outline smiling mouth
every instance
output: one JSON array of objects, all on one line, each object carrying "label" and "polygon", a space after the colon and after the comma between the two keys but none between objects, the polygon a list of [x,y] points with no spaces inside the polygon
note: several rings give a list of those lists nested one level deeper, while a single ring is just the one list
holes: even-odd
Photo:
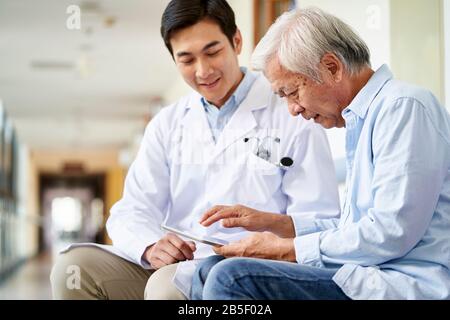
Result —
[{"label": "smiling mouth", "polygon": [[218,78],[218,79],[210,83],[204,83],[200,85],[207,88],[212,88],[219,82],[221,78]]}]

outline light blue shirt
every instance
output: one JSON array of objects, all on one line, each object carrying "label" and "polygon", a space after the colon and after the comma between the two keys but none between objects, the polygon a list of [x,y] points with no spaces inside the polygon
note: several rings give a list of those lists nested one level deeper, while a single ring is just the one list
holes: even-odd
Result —
[{"label": "light blue shirt", "polygon": [[240,104],[244,100],[253,84],[256,78],[256,76],[251,72],[247,72],[246,68],[242,67],[241,70],[244,74],[244,77],[232,95],[220,109],[208,102],[205,98],[201,98],[202,105],[204,106],[205,111],[210,128],[212,132],[214,141],[217,142],[220,134],[235,112]]},{"label": "light blue shirt", "polygon": [[384,65],[375,73],[342,114],[346,122],[347,191],[341,219],[315,220],[302,219],[300,215],[294,220],[297,236],[294,241],[298,263],[322,267],[340,267],[333,279],[351,299],[450,299],[450,116],[429,91],[394,80],[388,67]]}]

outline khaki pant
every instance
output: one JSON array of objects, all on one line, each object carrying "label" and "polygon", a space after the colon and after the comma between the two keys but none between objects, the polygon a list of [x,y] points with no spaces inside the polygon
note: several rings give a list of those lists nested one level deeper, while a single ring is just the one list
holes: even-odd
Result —
[{"label": "khaki pant", "polygon": [[183,300],[187,298],[171,283],[176,270],[177,264],[170,265],[157,270],[147,270],[122,258],[98,248],[92,247],[78,247],[59,255],[53,268],[50,277],[53,295],[53,299],[76,299],[91,300],[106,299],[117,300],[121,299],[172,300]]}]

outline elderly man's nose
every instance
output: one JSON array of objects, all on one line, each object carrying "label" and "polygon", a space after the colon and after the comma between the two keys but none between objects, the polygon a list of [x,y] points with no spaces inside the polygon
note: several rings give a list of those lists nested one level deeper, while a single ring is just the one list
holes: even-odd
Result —
[{"label": "elderly man's nose", "polygon": [[292,102],[288,102],[289,108],[290,113],[295,116],[296,116],[303,112],[304,110],[298,103]]}]

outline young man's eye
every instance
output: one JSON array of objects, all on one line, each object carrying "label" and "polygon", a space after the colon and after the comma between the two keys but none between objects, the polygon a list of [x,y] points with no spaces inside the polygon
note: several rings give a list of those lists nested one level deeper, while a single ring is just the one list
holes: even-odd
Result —
[{"label": "young man's eye", "polygon": [[218,54],[221,50],[218,50],[216,51],[205,53],[209,56],[214,56]]},{"label": "young man's eye", "polygon": [[192,64],[194,60],[192,59],[188,59],[190,60],[184,60],[179,62],[185,65],[187,65]]}]

